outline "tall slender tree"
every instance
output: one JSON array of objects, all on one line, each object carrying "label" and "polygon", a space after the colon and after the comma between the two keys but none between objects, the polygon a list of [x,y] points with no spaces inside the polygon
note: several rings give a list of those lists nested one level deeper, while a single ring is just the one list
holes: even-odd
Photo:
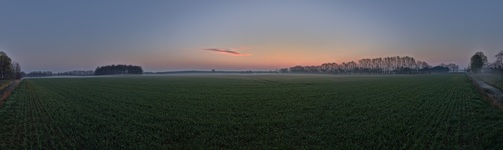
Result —
[{"label": "tall slender tree", "polygon": [[2,51],[0,51],[0,79],[5,79],[9,78],[10,75],[11,77],[12,71],[12,61],[10,57],[8,57],[6,53]]},{"label": "tall slender tree", "polygon": [[12,65],[12,71],[13,69],[12,73],[13,75],[11,76],[15,79],[19,79],[22,78],[22,73],[21,68],[19,64],[20,63],[14,62]]}]

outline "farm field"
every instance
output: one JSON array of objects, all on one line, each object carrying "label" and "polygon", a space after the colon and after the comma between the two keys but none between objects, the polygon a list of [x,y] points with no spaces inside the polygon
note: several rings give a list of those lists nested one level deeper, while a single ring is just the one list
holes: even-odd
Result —
[{"label": "farm field", "polygon": [[377,148],[382,149],[396,148],[403,149],[503,149],[503,112],[490,106],[476,91],[466,76],[461,74],[451,75],[414,75],[368,76],[298,75],[210,75],[73,78],[25,79],[0,110],[0,149],[99,149],[114,148],[118,149],[227,148],[242,148],[253,149],[276,148],[286,149],[297,148],[349,149]]}]

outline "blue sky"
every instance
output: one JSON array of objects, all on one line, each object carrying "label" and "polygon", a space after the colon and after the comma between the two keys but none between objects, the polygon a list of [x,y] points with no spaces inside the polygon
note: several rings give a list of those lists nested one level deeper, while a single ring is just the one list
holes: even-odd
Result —
[{"label": "blue sky", "polygon": [[16,61],[20,63],[25,71],[46,70],[59,71],[78,70],[91,70],[101,65],[116,64],[129,64],[142,65],[146,71],[188,70],[196,69],[243,70],[270,70],[297,65],[318,65],[325,62],[338,62],[356,60],[369,57],[410,56],[426,61],[433,65],[441,63],[455,63],[466,68],[470,56],[477,51],[484,51],[491,61],[495,53],[503,49],[503,1],[475,1],[453,0],[431,1],[402,1],[394,0],[372,1],[368,0],[354,1],[312,0],[255,0],[251,1],[217,0],[208,1],[198,0],[159,0],[135,1],[131,0],[85,1],[48,1],[2,0],[0,4],[0,50],[4,51]]}]

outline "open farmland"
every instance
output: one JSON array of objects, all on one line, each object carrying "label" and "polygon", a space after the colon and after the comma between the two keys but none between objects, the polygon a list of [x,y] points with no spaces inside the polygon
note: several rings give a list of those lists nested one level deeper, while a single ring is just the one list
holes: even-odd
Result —
[{"label": "open farmland", "polygon": [[123,148],[150,149],[181,148],[314,148],[343,149],[366,148],[441,149],[450,148],[503,149],[503,112],[492,107],[478,95],[465,75],[453,75],[367,76],[293,75],[212,75],[81,78],[25,79],[0,110],[0,149],[35,149],[39,148],[56,149],[86,149]]}]

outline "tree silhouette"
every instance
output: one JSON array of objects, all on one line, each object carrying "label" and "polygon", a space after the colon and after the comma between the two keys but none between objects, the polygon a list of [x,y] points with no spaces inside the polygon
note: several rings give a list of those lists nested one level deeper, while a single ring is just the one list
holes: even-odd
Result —
[{"label": "tree silhouette", "polygon": [[2,51],[0,51],[0,79],[7,79],[12,76],[12,61],[10,57],[8,57],[6,53]]},{"label": "tree silhouette", "polygon": [[496,61],[493,63],[491,68],[493,68],[493,69],[501,71],[503,68],[503,51],[498,52],[495,56],[496,58]]},{"label": "tree silhouette", "polygon": [[57,73],[57,75],[62,76],[89,76],[94,75],[94,70],[73,70],[75,71],[70,71]]},{"label": "tree silhouette", "polygon": [[487,62],[487,57],[482,53],[484,52],[476,52],[471,58],[470,67],[471,71],[475,73],[479,73],[483,67],[486,62]]},{"label": "tree silhouette", "polygon": [[322,73],[345,74],[417,74],[421,73],[444,72],[457,72],[460,67],[452,63],[448,65],[442,64],[435,68],[429,65],[427,62],[418,60],[412,57],[407,56],[403,57],[395,56],[396,57],[374,58],[366,58],[358,60],[357,63],[355,61],[345,62],[340,63],[342,64],[332,63],[324,63],[318,66],[302,66],[298,65],[293,67],[280,69],[279,72],[308,73]]},{"label": "tree silhouette", "polygon": [[22,73],[21,68],[19,64],[19,63],[16,62],[12,64],[12,68],[13,72],[12,70],[13,77],[14,79],[18,79],[22,78]]},{"label": "tree silhouette", "polygon": [[94,73],[96,75],[105,75],[122,74],[143,74],[143,70],[141,66],[125,65],[107,65],[109,66],[105,66],[97,67]]},{"label": "tree silhouette", "polygon": [[50,71],[35,71],[31,72],[25,75],[28,77],[40,77],[51,76],[54,74]]},{"label": "tree silhouette", "polygon": [[480,51],[478,52],[476,52],[475,55],[479,55],[482,59],[483,65],[486,65],[488,62],[487,56],[482,52]]}]

